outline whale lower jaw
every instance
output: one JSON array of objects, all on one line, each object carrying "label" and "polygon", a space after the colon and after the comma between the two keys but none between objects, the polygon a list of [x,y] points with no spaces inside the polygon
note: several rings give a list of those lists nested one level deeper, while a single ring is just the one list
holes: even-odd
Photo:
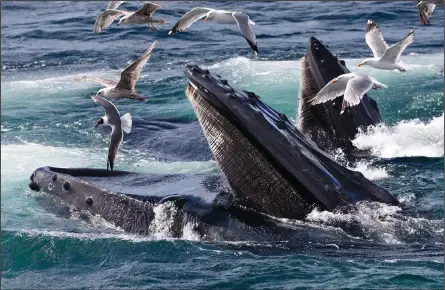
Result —
[{"label": "whale lower jaw", "polygon": [[[189,83],[185,93],[193,107],[215,158],[218,162],[223,173],[229,181],[232,188],[237,194],[236,203],[276,217],[283,217],[301,219],[308,214],[311,208],[298,192],[257,147],[250,142],[240,130],[236,127],[222,114],[217,110]],[[290,196],[293,200],[292,204],[287,203]]]},{"label": "whale lower jaw", "polygon": [[368,180],[359,172],[350,170],[340,165],[293,125],[284,114],[279,113],[263,103],[256,94],[232,88],[226,80],[196,66],[187,65],[184,72],[190,81],[185,93],[194,109],[210,148],[214,156],[234,193],[236,204],[270,215],[281,218],[302,219],[315,207],[331,211],[338,207],[365,200],[385,202],[392,204],[399,203],[389,192]]}]

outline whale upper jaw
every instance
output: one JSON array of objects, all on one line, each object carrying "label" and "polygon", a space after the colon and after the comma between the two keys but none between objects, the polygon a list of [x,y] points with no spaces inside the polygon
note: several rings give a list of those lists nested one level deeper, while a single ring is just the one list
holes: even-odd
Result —
[{"label": "whale upper jaw", "polygon": [[326,150],[341,148],[347,153],[355,151],[355,149],[351,142],[354,139],[360,128],[365,129],[369,126],[377,124],[382,121],[379,110],[375,101],[365,94],[360,104],[356,106],[347,108],[344,114],[340,114],[343,100],[343,95],[330,102],[313,106],[309,102],[317,93],[323,87],[334,78],[342,74],[350,72],[346,66],[344,61],[340,60],[320,41],[314,37],[310,37],[308,45],[307,52],[300,62],[300,84],[298,114],[298,120],[297,125],[299,130],[316,142],[318,145]]},{"label": "whale upper jaw", "polygon": [[370,200],[398,204],[397,200],[386,191],[368,180],[359,172],[349,170],[341,166],[294,126],[285,115],[277,112],[262,102],[256,94],[232,88],[226,80],[196,66],[187,65],[184,72],[190,81],[185,93],[194,109],[213,154],[236,196],[236,202],[243,206],[277,217],[301,219],[315,206],[324,210],[332,210],[339,206],[362,200]]}]

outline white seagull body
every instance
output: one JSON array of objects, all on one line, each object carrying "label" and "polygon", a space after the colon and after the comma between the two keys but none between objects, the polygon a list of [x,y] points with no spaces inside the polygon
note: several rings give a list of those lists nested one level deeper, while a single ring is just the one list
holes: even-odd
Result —
[{"label": "white seagull body", "polygon": [[242,34],[256,54],[258,54],[258,49],[256,40],[256,36],[252,30],[251,25],[255,25],[255,22],[251,21],[248,15],[241,12],[236,12],[221,10],[217,10],[209,8],[201,7],[197,7],[187,12],[174,26],[168,34],[173,34],[179,31],[182,31],[190,27],[193,23],[197,22],[201,18],[205,17],[205,23],[209,20],[214,20],[218,23],[223,24],[237,24]]},{"label": "white seagull body", "polygon": [[120,99],[124,98],[133,99],[141,101],[145,101],[146,99],[140,96],[135,89],[135,85],[139,77],[141,71],[143,67],[151,57],[151,53],[158,41],[155,41],[147,50],[144,54],[135,61],[122,72],[119,82],[114,81],[100,78],[96,78],[84,76],[80,78],[75,78],[74,81],[91,82],[96,82],[106,87],[99,90],[96,95],[99,96],[111,99]]},{"label": "white seagull body", "polygon": [[121,146],[123,139],[123,132],[127,133],[127,134],[131,132],[132,120],[131,115],[127,113],[120,117],[119,112],[115,106],[109,101],[101,97],[96,95],[91,97],[95,102],[99,104],[103,107],[105,111],[105,115],[97,120],[95,127],[99,125],[106,125],[111,126],[112,130],[110,138],[109,151],[107,161],[107,172],[110,166],[112,172],[113,171],[114,161],[116,157],[117,153]]},{"label": "white seagull body", "polygon": [[333,100],[338,97],[344,95],[341,112],[342,115],[346,107],[350,107],[358,105],[363,97],[363,95],[371,89],[376,89],[387,88],[387,85],[381,83],[372,77],[363,75],[356,73],[348,73],[339,76],[330,81],[325,87],[323,87],[311,101],[312,105],[324,103]]},{"label": "white seagull body", "polygon": [[368,58],[362,61],[358,66],[359,67],[363,65],[368,65],[377,69],[390,70],[398,69],[400,71],[405,71],[410,68],[406,64],[401,61],[401,55],[408,45],[412,43],[414,39],[414,30],[412,30],[408,33],[406,37],[391,46],[387,45],[380,30],[374,21],[368,20],[366,31],[366,42],[373,52],[374,58]]}]

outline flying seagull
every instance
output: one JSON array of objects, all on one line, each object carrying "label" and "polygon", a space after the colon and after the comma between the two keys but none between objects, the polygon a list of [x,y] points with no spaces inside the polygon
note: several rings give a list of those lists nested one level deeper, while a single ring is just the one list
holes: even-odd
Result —
[{"label": "flying seagull", "polygon": [[111,99],[120,99],[124,98],[133,99],[141,101],[145,101],[146,99],[140,96],[135,89],[135,84],[139,77],[142,68],[151,56],[151,52],[158,42],[156,40],[147,50],[145,53],[129,66],[121,73],[121,77],[119,82],[114,81],[100,78],[96,78],[84,76],[80,78],[75,78],[74,81],[79,81],[96,82],[106,87],[99,90],[96,95],[99,96]]},{"label": "flying seagull", "polygon": [[105,111],[105,115],[97,120],[95,126],[96,127],[99,125],[109,125],[112,129],[110,140],[109,149],[107,160],[107,172],[110,168],[113,172],[114,161],[122,143],[123,139],[123,132],[127,133],[127,134],[131,132],[132,120],[131,116],[128,112],[121,117],[117,109],[114,104],[107,100],[101,97],[96,95],[91,97],[95,102],[99,104],[103,107]]},{"label": "flying seagull", "polygon": [[120,11],[124,13],[124,15],[119,21],[118,26],[121,24],[148,24],[149,28],[154,31],[158,31],[153,25],[154,23],[165,24],[165,20],[161,19],[154,19],[152,15],[155,11],[161,7],[160,5],[155,3],[149,2],[144,2],[144,5],[138,10],[134,12]]},{"label": "flying seagull", "polygon": [[361,62],[358,66],[367,65],[378,69],[391,70],[397,69],[400,71],[406,71],[409,67],[404,63],[400,60],[401,55],[408,45],[412,43],[414,39],[414,30],[411,30],[403,39],[389,47],[385,41],[381,32],[379,28],[376,23],[372,20],[368,20],[366,31],[366,42],[371,49],[374,55],[374,58],[367,58]]},{"label": "flying seagull", "polygon": [[346,107],[350,107],[358,105],[363,97],[363,95],[371,89],[378,89],[387,88],[387,85],[381,83],[372,77],[363,75],[356,73],[347,73],[339,76],[330,81],[326,86],[321,89],[311,101],[312,105],[324,103],[333,100],[340,96],[344,95],[341,112],[342,115]]},{"label": "flying seagull", "polygon": [[117,10],[116,10],[119,6],[125,2],[126,1],[110,1],[105,11],[101,12],[97,18],[93,28],[94,33],[97,35],[103,30],[111,24],[118,18],[121,16],[125,15],[125,11]]},{"label": "flying seagull", "polygon": [[424,1],[417,1],[417,5],[419,17],[421,24],[425,25],[430,24],[430,18],[436,6],[437,5],[441,5],[443,8],[445,1],[443,0],[428,0]]},{"label": "flying seagull", "polygon": [[225,24],[237,24],[242,34],[256,54],[258,54],[258,49],[256,40],[256,36],[252,30],[251,25],[255,25],[255,22],[251,21],[248,15],[241,12],[236,12],[220,10],[216,10],[208,8],[201,7],[197,7],[187,12],[174,26],[168,34],[173,34],[179,31],[182,31],[186,29],[201,18],[206,17],[204,21],[206,22],[209,20],[214,20],[218,23]]}]

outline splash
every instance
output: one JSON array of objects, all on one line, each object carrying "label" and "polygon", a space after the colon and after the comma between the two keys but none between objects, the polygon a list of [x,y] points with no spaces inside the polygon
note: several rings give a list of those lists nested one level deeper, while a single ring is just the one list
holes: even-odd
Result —
[{"label": "splash", "polygon": [[359,133],[353,143],[358,149],[365,150],[371,150],[372,154],[378,157],[385,158],[422,156],[429,157],[440,157],[444,156],[444,115],[434,118],[428,122],[423,122],[418,119],[407,121],[402,121],[393,126],[389,126],[382,124],[368,128],[368,132],[364,133]]},{"label": "splash", "polygon": [[403,214],[401,207],[375,202],[359,202],[353,208],[349,208],[346,212],[341,209],[336,210],[332,212],[315,209],[305,217],[307,221],[318,225],[336,227],[343,230],[353,237],[362,238],[369,240],[387,244],[401,244],[414,241],[424,240],[425,242],[435,238],[439,240],[444,238],[439,230],[443,227],[443,222],[439,220],[430,220],[418,217],[410,217]]}]

